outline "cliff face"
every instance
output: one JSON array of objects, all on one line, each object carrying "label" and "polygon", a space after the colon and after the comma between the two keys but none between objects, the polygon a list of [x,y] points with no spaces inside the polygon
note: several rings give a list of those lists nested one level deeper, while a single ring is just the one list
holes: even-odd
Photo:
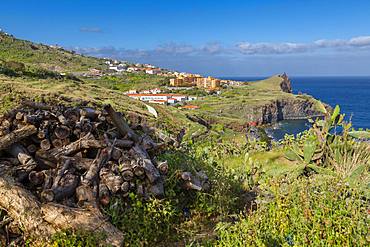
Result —
[{"label": "cliff face", "polygon": [[269,102],[263,105],[252,107],[246,115],[247,120],[261,124],[266,124],[273,123],[284,120],[295,119],[306,119],[308,118],[321,116],[324,114],[317,108],[318,101],[310,96],[297,96],[291,95],[292,91],[291,82],[289,78],[286,73],[278,76],[282,79],[280,83],[280,88],[282,92],[291,94],[283,98],[277,99]]},{"label": "cliff face", "polygon": [[316,109],[314,99],[280,99],[269,103],[262,106],[252,108],[249,114],[246,114],[246,118],[250,121],[254,121],[260,124],[264,124],[273,123],[283,120],[294,119],[306,119],[312,117],[322,116],[322,113]]}]

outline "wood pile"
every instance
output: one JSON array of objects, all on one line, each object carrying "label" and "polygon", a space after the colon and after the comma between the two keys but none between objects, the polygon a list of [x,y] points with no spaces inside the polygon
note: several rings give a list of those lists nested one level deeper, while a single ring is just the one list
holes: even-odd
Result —
[{"label": "wood pile", "polygon": [[154,155],[163,148],[166,144],[155,142],[149,134],[143,131],[139,134],[125,121],[121,113],[116,112],[109,104],[101,110],[88,107],[79,107],[53,106],[27,101],[19,108],[11,111],[0,117],[0,208],[4,208],[11,217],[22,224],[26,232],[49,235],[61,229],[69,227],[74,228],[83,227],[94,230],[101,229],[107,233],[107,240],[110,244],[117,245],[121,244],[122,237],[118,230],[107,221],[100,212],[100,205],[108,205],[113,196],[126,197],[131,191],[144,197],[153,196],[164,197],[164,177],[168,171],[167,161],[159,162],[154,159]]}]

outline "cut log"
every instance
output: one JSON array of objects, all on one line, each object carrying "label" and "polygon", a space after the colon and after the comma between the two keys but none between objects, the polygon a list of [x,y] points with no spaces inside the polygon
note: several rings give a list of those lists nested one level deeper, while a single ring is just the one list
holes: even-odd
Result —
[{"label": "cut log", "polygon": [[36,133],[37,132],[37,128],[35,126],[31,125],[27,125],[20,129],[15,130],[12,132],[4,136],[0,137],[0,151],[5,149],[12,145],[13,144],[20,141],[25,138],[30,136]]},{"label": "cut log", "polygon": [[122,178],[126,181],[130,181],[133,180],[134,176],[134,174],[132,170],[133,169],[126,169],[122,171],[121,174]]},{"label": "cut log", "polygon": [[81,171],[85,171],[89,170],[90,167],[94,160],[92,159],[84,158],[76,156],[73,157],[61,156],[60,159],[63,163],[65,160],[69,160],[71,162],[71,166],[72,166],[78,170]]},{"label": "cut log", "polygon": [[58,138],[54,139],[53,138],[52,143],[55,148],[59,148],[58,149],[63,147],[63,141],[60,139],[56,139]]},{"label": "cut log", "polygon": [[61,125],[62,126],[57,126],[54,131],[54,135],[58,138],[60,139],[64,139],[68,138],[70,134],[70,130],[67,126]]},{"label": "cut log", "polygon": [[38,186],[43,184],[45,179],[45,175],[44,172],[41,172],[31,171],[28,176],[29,180],[33,185]]},{"label": "cut log", "polygon": [[17,112],[16,117],[15,115],[16,120],[23,120],[24,116],[24,113],[20,112]]},{"label": "cut log", "polygon": [[51,144],[49,140],[48,139],[44,139],[40,142],[40,146],[42,150],[46,151],[50,149],[51,148]]},{"label": "cut log", "polygon": [[120,113],[115,112],[112,106],[110,105],[106,105],[104,108],[107,112],[112,121],[117,128],[117,129],[124,138],[126,135],[136,143],[139,143],[140,141],[140,136],[135,133],[129,126],[126,121],[125,122],[123,118]]},{"label": "cut log", "polygon": [[29,173],[37,167],[37,164],[35,160],[28,153],[24,147],[19,144],[13,144],[13,145],[9,147],[7,151],[14,157],[18,159],[21,164],[21,165],[16,168],[16,173],[17,179],[18,181],[22,181],[26,178],[27,178]]},{"label": "cut log", "polygon": [[166,175],[168,172],[168,165],[167,161],[163,161],[165,162],[159,162],[157,166],[161,174]]},{"label": "cut log", "polygon": [[42,119],[43,118],[39,115],[25,115],[24,118],[24,123],[29,124],[35,125],[39,125],[41,123]]},{"label": "cut log", "polygon": [[91,120],[95,120],[101,113],[101,111],[96,110],[92,108],[84,108],[80,110],[80,115],[90,119]]},{"label": "cut log", "polygon": [[55,148],[51,150],[46,152],[42,152],[40,149],[37,153],[37,154],[40,158],[55,162],[62,156],[72,156],[84,149],[95,148],[101,148],[105,147],[105,145],[102,141],[95,140],[93,136],[89,134],[70,144],[61,148]]},{"label": "cut log", "polygon": [[56,187],[54,183],[51,189],[43,191],[42,194],[43,200],[49,202],[54,201],[59,202],[74,195],[77,187],[79,183],[79,177],[70,173],[67,173],[60,179]]},{"label": "cut log", "polygon": [[123,148],[123,149],[127,148],[131,148],[134,144],[134,142],[130,140],[118,139],[116,141],[116,146],[119,148]]},{"label": "cut log", "polygon": [[103,217],[99,211],[74,208],[67,207],[62,205],[52,203],[42,204],[38,202],[37,198],[25,189],[19,186],[9,178],[0,177],[0,207],[4,209],[15,222],[18,222],[27,236],[36,236],[40,240],[49,240],[52,235],[60,231],[69,229],[90,231],[93,232],[101,232],[106,236],[105,245],[123,246],[123,234]]},{"label": "cut log", "polygon": [[34,154],[37,150],[37,149],[36,145],[32,144],[31,144],[27,146],[27,149],[29,153]]},{"label": "cut log", "polygon": [[143,150],[141,146],[137,145],[135,145],[130,151],[130,152],[137,160],[139,164],[139,165],[143,167],[146,175],[151,183],[155,183],[157,179],[159,179],[161,176],[158,170],[153,164],[149,157],[149,156],[145,150]]},{"label": "cut log", "polygon": [[109,170],[107,169],[105,169],[100,172],[100,176],[101,182],[102,183],[107,186],[107,187],[112,194],[116,194],[121,188],[121,184],[122,185],[124,181],[123,181],[122,177],[114,174]]},{"label": "cut log", "polygon": [[121,158],[122,154],[122,151],[119,149],[118,148],[114,148],[112,152],[112,159],[117,161]]},{"label": "cut log", "polygon": [[145,171],[143,167],[137,164],[134,164],[132,170],[133,168],[133,171],[135,175],[135,176],[140,177],[142,177],[145,173]]},{"label": "cut log", "polygon": [[122,193],[124,193],[124,194],[129,192],[130,188],[130,183],[126,181],[122,183],[121,188]]},{"label": "cut log", "polygon": [[84,205],[86,202],[94,207],[97,207],[96,199],[98,199],[98,195],[97,195],[99,191],[95,191],[90,187],[94,185],[98,187],[99,182],[98,180],[100,171],[104,164],[110,159],[111,151],[114,146],[100,150],[97,157],[93,162],[89,168],[89,169],[81,181],[81,185],[76,189],[76,194],[78,201],[78,205]]},{"label": "cut log", "polygon": [[78,121],[80,117],[79,110],[76,108],[70,108],[68,109],[64,112],[64,116],[68,119],[69,122],[74,123]]},{"label": "cut log", "polygon": [[37,137],[41,140],[45,139],[47,136],[47,130],[45,129],[46,130],[41,130],[37,133]]}]

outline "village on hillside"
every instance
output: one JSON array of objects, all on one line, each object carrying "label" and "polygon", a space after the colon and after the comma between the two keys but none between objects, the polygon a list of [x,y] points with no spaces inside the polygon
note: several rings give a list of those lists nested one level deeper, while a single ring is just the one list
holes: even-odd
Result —
[{"label": "village on hillside", "polygon": [[123,73],[132,73],[154,75],[161,76],[169,78],[169,85],[165,87],[165,91],[159,88],[150,88],[139,91],[134,89],[124,92],[130,98],[155,104],[170,105],[175,105],[179,104],[179,107],[186,109],[197,109],[198,107],[186,103],[197,99],[197,97],[172,92],[184,91],[194,89],[198,89],[210,94],[220,94],[222,88],[229,86],[236,86],[241,85],[241,82],[237,81],[219,79],[210,76],[204,77],[198,74],[194,74],[183,72],[172,71],[167,69],[160,68],[150,64],[129,63],[125,61],[121,61],[109,59],[105,59],[105,63],[107,67],[105,71],[93,68],[89,69],[89,72],[84,73],[83,76],[88,77],[99,77],[105,75],[119,75]]}]

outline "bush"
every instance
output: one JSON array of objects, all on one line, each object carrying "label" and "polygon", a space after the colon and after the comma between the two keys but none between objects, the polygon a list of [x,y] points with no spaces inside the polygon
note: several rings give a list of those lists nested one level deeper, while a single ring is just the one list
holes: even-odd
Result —
[{"label": "bush", "polygon": [[174,231],[173,227],[177,218],[177,213],[170,201],[168,200],[151,199],[145,202],[133,193],[130,193],[128,202],[126,202],[122,199],[116,199],[105,209],[105,213],[110,217],[112,223],[122,231],[124,235],[125,243],[129,246],[139,246],[148,245],[148,246],[166,239],[171,239],[172,234]]},{"label": "bush", "polygon": [[57,233],[52,237],[51,241],[50,246],[57,247],[93,247],[100,246],[101,242],[106,238],[103,234],[97,232],[75,231],[63,231]]},{"label": "bush", "polygon": [[367,216],[367,203],[359,192],[346,186],[346,185],[337,180],[332,180],[317,186],[317,181],[303,179],[297,181],[288,187],[288,191],[285,191],[287,187],[280,183],[271,183],[270,187],[273,191],[274,199],[268,203],[263,203],[264,200],[260,199],[260,203],[257,210],[246,216],[241,215],[236,223],[220,223],[217,228],[218,239],[217,246],[366,246],[369,222]]}]

